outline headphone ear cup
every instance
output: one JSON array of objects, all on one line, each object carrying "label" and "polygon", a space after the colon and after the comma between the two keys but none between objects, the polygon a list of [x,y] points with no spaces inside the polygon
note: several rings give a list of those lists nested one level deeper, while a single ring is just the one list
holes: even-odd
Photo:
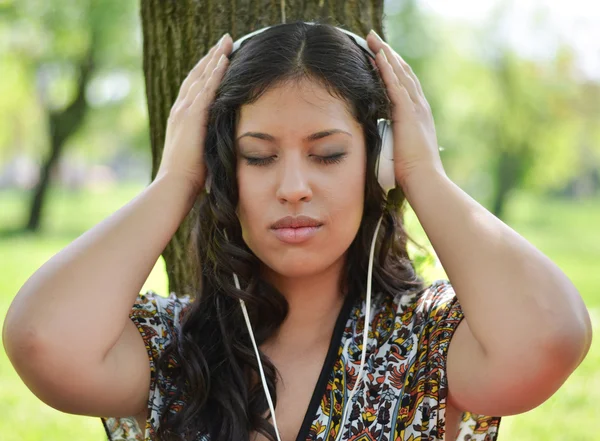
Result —
[{"label": "headphone ear cup", "polygon": [[386,119],[378,119],[378,131],[382,141],[380,151],[376,163],[375,170],[378,181],[387,197],[387,195],[390,190],[396,187],[394,167],[394,147],[392,126],[390,121]]}]

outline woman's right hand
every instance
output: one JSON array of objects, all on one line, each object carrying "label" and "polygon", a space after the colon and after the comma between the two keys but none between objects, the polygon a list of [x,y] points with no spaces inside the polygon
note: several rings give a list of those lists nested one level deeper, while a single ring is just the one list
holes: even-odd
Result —
[{"label": "woman's right hand", "polygon": [[225,34],[217,45],[213,46],[209,51],[190,72],[181,85],[178,96],[171,109],[167,124],[165,144],[160,165],[156,177],[158,179],[167,175],[180,178],[189,183],[197,194],[204,186],[206,177],[206,167],[204,163],[204,145],[207,129],[208,109],[213,100],[229,61],[228,56],[233,48],[233,41],[229,34]]}]

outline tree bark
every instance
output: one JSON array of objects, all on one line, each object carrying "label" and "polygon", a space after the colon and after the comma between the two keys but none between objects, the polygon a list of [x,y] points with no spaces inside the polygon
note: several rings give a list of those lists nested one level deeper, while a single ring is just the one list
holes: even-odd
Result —
[{"label": "tree bark", "polygon": [[[167,118],[178,93],[180,84],[194,65],[218,40],[224,33],[229,32],[234,40],[254,30],[271,25],[299,20],[311,21],[317,19],[349,30],[364,37],[372,28],[384,38],[383,21],[383,0],[223,0],[141,0],[141,14],[143,34],[143,63],[149,116],[152,159],[152,180],[156,175],[162,155]],[[163,252],[169,284],[169,290],[179,296],[187,294],[193,296],[199,287],[200,279],[199,265],[193,248],[195,243],[191,230],[198,212],[193,208]]]}]

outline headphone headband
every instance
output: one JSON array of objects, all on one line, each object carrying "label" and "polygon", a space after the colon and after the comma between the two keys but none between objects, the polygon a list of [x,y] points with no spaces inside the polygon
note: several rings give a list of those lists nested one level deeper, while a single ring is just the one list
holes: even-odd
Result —
[{"label": "headphone headband", "polygon": [[[375,59],[375,55],[369,47],[365,39],[359,36],[358,35],[340,27],[334,26],[337,29],[349,36],[361,47]],[[272,27],[272,25],[254,31],[250,33],[245,35],[234,42],[233,45],[232,53],[236,51],[246,39],[248,39]],[[310,25],[314,25],[317,23],[311,22],[302,22]]]},{"label": "headphone headband", "polygon": [[[375,165],[376,175],[380,184],[386,195],[390,190],[396,186],[393,162],[393,136],[391,126],[391,122],[385,119],[378,119],[378,131],[382,141],[381,149]],[[365,39],[345,29],[336,26],[332,26],[350,37],[355,43],[366,51],[371,56],[375,59],[375,55],[369,47]],[[238,49],[244,41],[276,25],[272,25],[256,30],[237,39],[233,44],[232,54]],[[315,25],[318,23],[312,22],[301,22],[310,25]]]}]

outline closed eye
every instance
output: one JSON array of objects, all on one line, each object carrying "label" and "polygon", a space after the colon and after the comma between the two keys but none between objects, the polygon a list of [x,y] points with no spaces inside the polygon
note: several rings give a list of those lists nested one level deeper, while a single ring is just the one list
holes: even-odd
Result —
[{"label": "closed eye", "polygon": [[346,156],[346,153],[338,153],[340,154],[336,154],[328,156],[323,157],[321,156],[315,156],[316,160],[321,163],[325,164],[329,164],[338,163]]},{"label": "closed eye", "polygon": [[[346,153],[339,153],[334,155],[326,156],[320,156],[312,155],[318,163],[323,164],[330,164],[339,163],[346,155]],[[264,166],[269,164],[273,162],[275,157],[273,156],[263,158],[249,157],[244,157],[248,165]]]},{"label": "closed eye", "polygon": [[254,165],[263,166],[268,164],[272,162],[273,158],[274,157],[258,158],[248,157],[244,157],[248,165]]}]

